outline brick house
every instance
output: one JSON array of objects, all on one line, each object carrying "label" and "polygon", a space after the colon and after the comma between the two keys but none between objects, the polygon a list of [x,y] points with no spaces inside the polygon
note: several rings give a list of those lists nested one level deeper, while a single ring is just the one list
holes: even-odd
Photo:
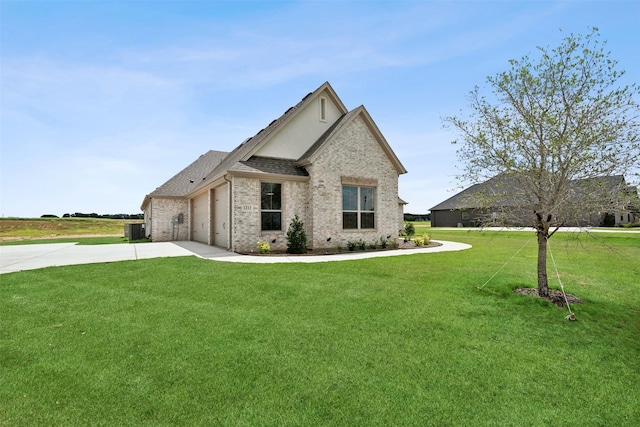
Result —
[{"label": "brick house", "polygon": [[152,241],[192,240],[238,252],[255,251],[259,240],[268,241],[273,250],[286,250],[286,230],[296,214],[304,223],[310,249],[318,249],[342,246],[361,239],[370,244],[390,236],[395,238],[403,225],[403,202],[398,196],[398,176],[407,172],[365,108],[361,105],[349,112],[328,82],[308,95],[261,131],[246,140],[231,152],[209,151],[143,199],[141,208],[145,216],[145,233]]}]

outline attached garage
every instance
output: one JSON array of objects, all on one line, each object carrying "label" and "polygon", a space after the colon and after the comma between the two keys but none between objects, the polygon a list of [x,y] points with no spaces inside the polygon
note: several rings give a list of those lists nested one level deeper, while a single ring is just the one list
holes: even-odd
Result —
[{"label": "attached garage", "polygon": [[209,222],[210,203],[209,200],[209,190],[193,199],[192,200],[192,210],[193,214],[192,231],[192,240],[195,241],[207,244],[210,242]]},{"label": "attached garage", "polygon": [[214,234],[213,245],[221,247],[228,248],[228,243],[229,217],[228,219],[229,205],[228,191],[229,183],[218,187],[214,191],[214,216],[213,220],[214,224]]},{"label": "attached garage", "polygon": [[[144,198],[141,208],[148,217],[153,203],[154,225],[150,233],[153,241],[192,240],[238,252],[254,251],[259,240],[270,241],[271,250],[283,251],[287,249],[287,223],[296,216],[307,224],[308,248],[313,249],[329,248],[347,244],[349,240],[360,239],[372,244],[395,234],[401,226],[403,202],[398,199],[398,176],[407,172],[363,105],[349,111],[327,81],[309,94],[256,134],[246,139],[231,152],[209,151]],[[353,224],[357,229],[345,228],[342,198],[343,187],[356,189],[368,203],[356,203],[355,216],[360,220]],[[184,224],[171,235],[172,224],[168,219],[183,212]],[[161,206],[166,201],[172,202],[171,209]]]}]

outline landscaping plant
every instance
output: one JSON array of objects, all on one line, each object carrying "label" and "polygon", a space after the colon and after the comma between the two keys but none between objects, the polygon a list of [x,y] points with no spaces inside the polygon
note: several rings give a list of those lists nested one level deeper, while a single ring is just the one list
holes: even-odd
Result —
[{"label": "landscaping plant", "polygon": [[[460,181],[475,183],[493,179],[486,190],[471,195],[463,204],[497,214],[495,218],[517,219],[526,211],[528,224],[535,228],[537,237],[537,289],[540,296],[548,296],[547,252],[549,240],[561,226],[576,226],[583,221],[585,212],[625,212],[629,206],[637,206],[638,194],[623,180],[611,181],[616,176],[637,177],[640,166],[640,87],[635,83],[625,86],[624,73],[606,49],[596,27],[588,35],[570,34],[555,48],[539,47],[536,56],[526,55],[519,60],[510,60],[508,70],[486,79],[492,93],[486,94],[477,86],[470,94],[470,114],[466,117],[448,117],[444,121],[459,133],[461,143],[457,154],[463,169]],[[487,214],[486,221],[492,222],[494,217]]]},{"label": "landscaping plant", "polygon": [[258,250],[259,254],[269,254],[270,252],[270,246],[268,242],[264,241],[259,241],[257,242]]},{"label": "landscaping plant", "polygon": [[299,218],[297,214],[292,219],[287,232],[287,253],[294,254],[302,254],[307,252],[307,237],[306,232],[304,228],[304,224]]},{"label": "landscaping plant", "polygon": [[413,223],[411,222],[405,222],[404,228],[403,231],[404,236],[411,238],[415,233],[415,228]]},{"label": "landscaping plant", "polygon": [[413,241],[416,246],[427,246],[431,243],[431,239],[428,234],[425,233],[421,235],[414,237]]}]

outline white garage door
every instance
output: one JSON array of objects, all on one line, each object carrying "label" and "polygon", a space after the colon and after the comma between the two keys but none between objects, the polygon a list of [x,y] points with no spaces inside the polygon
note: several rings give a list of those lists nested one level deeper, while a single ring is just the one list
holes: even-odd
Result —
[{"label": "white garage door", "polygon": [[225,248],[228,248],[228,234],[229,230],[228,217],[228,183],[215,189],[214,226],[214,245]]},{"label": "white garage door", "polygon": [[208,192],[204,193],[204,194],[193,199],[193,210],[192,239],[195,241],[209,244],[209,201]]}]

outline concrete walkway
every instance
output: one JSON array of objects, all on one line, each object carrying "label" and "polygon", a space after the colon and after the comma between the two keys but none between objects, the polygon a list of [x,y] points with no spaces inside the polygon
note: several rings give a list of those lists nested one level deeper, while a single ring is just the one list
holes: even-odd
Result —
[{"label": "concrete walkway", "polygon": [[218,261],[248,263],[271,263],[294,262],[303,263],[354,260],[377,257],[407,255],[419,253],[432,253],[448,251],[458,251],[471,248],[470,245],[455,242],[437,241],[443,245],[437,247],[368,252],[348,252],[332,255],[292,256],[281,255],[263,256],[240,255],[220,248],[196,242],[184,241],[180,242],[170,242],[98,245],[79,245],[73,243],[36,244],[9,246],[0,246],[0,274],[56,266],[100,263],[166,257],[193,256]]}]

